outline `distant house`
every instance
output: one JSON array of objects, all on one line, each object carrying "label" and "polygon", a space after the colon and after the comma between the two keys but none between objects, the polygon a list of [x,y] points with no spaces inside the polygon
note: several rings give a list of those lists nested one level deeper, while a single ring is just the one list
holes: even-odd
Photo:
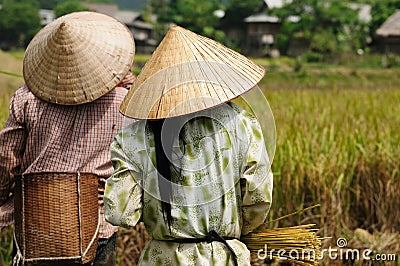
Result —
[{"label": "distant house", "polygon": [[285,0],[260,0],[260,4],[257,13],[247,18],[243,21],[235,23],[231,23],[226,21],[224,17],[220,20],[220,29],[223,30],[228,39],[232,40],[235,44],[239,48],[246,54],[259,54],[262,49],[262,42],[269,42],[271,38],[270,34],[266,34],[270,36],[266,36],[260,33],[265,31],[259,25],[265,22],[269,23],[272,19],[274,25],[276,19],[265,15],[265,10],[270,9],[277,7],[281,7]]},{"label": "distant house", "polygon": [[[261,56],[262,55],[271,55],[275,54],[275,50],[271,49],[274,45],[276,43],[277,37],[281,29],[282,23],[278,17],[267,15],[266,12],[268,9],[281,8],[287,3],[293,2],[291,0],[264,0],[258,12],[244,19],[247,26],[246,35],[246,50],[248,54]],[[292,41],[289,45],[287,53],[291,56],[297,56],[304,52],[308,49],[308,44],[300,38],[299,38]],[[349,7],[355,10],[358,10],[359,19],[364,22],[369,22],[371,19],[371,6],[364,4],[350,3]],[[287,19],[294,23],[298,22],[300,18],[296,16],[292,16]]]},{"label": "distant house", "polygon": [[[281,8],[285,3],[290,2],[283,0],[264,0],[262,3],[258,12],[244,19],[244,21],[246,24],[246,50],[248,54],[261,56],[262,55],[270,54],[273,52],[272,47],[275,44],[277,35],[280,31],[282,23],[279,18],[275,16],[271,16],[266,14],[266,10],[276,8]],[[299,18],[293,17],[289,19],[296,23]]]},{"label": "distant house", "polygon": [[275,16],[269,16],[263,12],[249,16],[244,20],[247,26],[246,37],[246,49],[248,52],[248,54],[255,55],[261,55],[266,52],[275,43],[276,37],[280,30],[281,24],[279,18]]},{"label": "distant house", "polygon": [[118,11],[113,14],[115,18],[123,23],[130,29],[135,40],[136,52],[139,53],[149,53],[153,52],[156,44],[154,27],[152,24],[145,22],[142,15],[140,13],[132,11]]},{"label": "distant house", "polygon": [[55,20],[55,15],[54,10],[42,9],[39,10],[39,14],[41,21],[41,25],[44,26],[45,26]]},{"label": "distant house", "polygon": [[389,17],[376,31],[376,39],[377,47],[379,51],[386,54],[389,53],[395,53],[400,54],[400,10],[397,10],[394,14]]},{"label": "distant house", "polygon": [[146,22],[143,17],[139,12],[131,11],[119,10],[118,6],[113,4],[95,3],[82,3],[85,7],[89,8],[89,10],[101,13],[111,16],[115,18],[126,25],[131,31],[135,41],[136,51],[138,53],[151,53],[155,48],[156,43],[155,36],[154,26],[151,24]]}]

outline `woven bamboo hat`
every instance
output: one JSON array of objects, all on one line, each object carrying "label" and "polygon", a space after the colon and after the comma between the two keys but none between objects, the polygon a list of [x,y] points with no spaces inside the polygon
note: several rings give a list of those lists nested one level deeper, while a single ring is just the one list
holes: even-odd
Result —
[{"label": "woven bamboo hat", "polygon": [[230,49],[215,41],[178,26],[174,25],[169,30],[142,70],[133,84],[131,89],[125,97],[120,109],[124,115],[138,119],[159,119],[184,115],[213,107],[233,99],[254,87],[263,77],[265,73],[264,68],[254,63],[242,55]]},{"label": "woven bamboo hat", "polygon": [[132,66],[135,50],[135,44],[131,33],[127,27],[115,19],[106,15],[93,12],[76,12],[61,17],[44,27],[32,40],[26,50],[23,62],[23,74],[26,85],[37,97],[49,102],[65,105],[75,105],[90,102],[104,95],[113,89],[124,77]]}]

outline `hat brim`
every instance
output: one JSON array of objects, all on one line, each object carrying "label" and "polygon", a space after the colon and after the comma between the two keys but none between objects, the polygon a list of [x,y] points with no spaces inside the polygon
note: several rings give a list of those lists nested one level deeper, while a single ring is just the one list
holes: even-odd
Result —
[{"label": "hat brim", "polygon": [[265,73],[265,69],[238,53],[215,41],[187,30],[178,26],[173,25],[145,65],[122,103],[120,110],[126,116],[137,119],[160,119],[188,114],[210,108],[231,100],[239,96],[254,87],[263,77]]}]

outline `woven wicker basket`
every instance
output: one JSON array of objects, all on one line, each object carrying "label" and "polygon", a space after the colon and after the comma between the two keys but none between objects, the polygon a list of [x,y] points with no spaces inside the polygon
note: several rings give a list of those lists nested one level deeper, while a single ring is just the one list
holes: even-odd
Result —
[{"label": "woven wicker basket", "polygon": [[46,172],[24,175],[15,179],[15,236],[20,260],[22,265],[50,264],[57,265],[70,265],[90,262],[94,258],[97,248],[98,218],[98,178],[95,174],[79,173],[50,173]]}]

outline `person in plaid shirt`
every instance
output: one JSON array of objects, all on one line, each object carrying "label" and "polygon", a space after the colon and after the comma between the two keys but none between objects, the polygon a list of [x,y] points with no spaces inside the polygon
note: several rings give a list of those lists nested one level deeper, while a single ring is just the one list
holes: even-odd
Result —
[{"label": "person in plaid shirt", "polygon": [[[116,265],[116,233],[119,228],[105,222],[102,197],[105,181],[113,172],[109,149],[114,136],[123,126],[123,117],[119,111],[119,107],[135,77],[129,70],[132,65],[135,48],[132,36],[125,26],[110,17],[92,12],[76,12],[57,19],[40,31],[31,42],[26,50],[23,65],[24,79],[26,84],[17,90],[11,100],[9,116],[0,134],[0,228],[13,224],[13,200],[12,193],[15,176],[46,171],[55,172],[87,172],[99,176],[99,199],[100,217],[99,242],[94,265]],[[107,43],[103,40],[118,38],[119,42],[111,41]],[[96,64],[89,64],[89,60],[96,61]]]}]

